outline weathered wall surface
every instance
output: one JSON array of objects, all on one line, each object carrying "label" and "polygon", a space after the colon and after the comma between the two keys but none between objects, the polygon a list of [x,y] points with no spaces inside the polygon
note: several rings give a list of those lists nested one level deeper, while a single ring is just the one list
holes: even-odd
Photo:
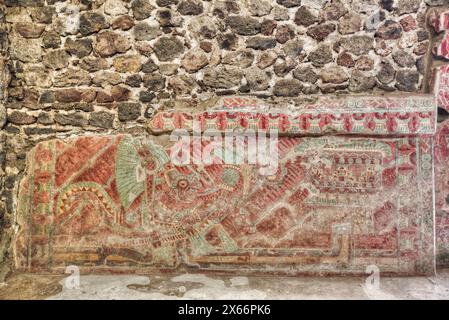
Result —
[{"label": "weathered wall surface", "polygon": [[[417,92],[425,89],[426,57],[429,46],[430,35],[426,27],[426,13],[429,7],[442,1],[403,0],[369,1],[353,0],[333,1],[287,0],[272,1],[262,0],[227,1],[160,0],[36,1],[7,0],[7,19],[10,29],[11,55],[14,77],[10,90],[10,101],[32,105],[73,102],[100,103],[136,101],[153,105],[175,98],[199,98],[220,93],[239,93],[265,95],[290,96],[340,92],[364,93],[372,91],[388,92],[395,91]],[[30,117],[16,113],[10,116],[11,123],[20,125],[33,123],[39,114]],[[87,120],[80,115],[71,120],[74,116],[56,116],[54,122],[64,125],[68,123],[83,124]],[[126,118],[130,113],[142,115],[135,110],[127,110]],[[111,121],[103,121],[102,126],[111,126]],[[40,122],[49,122],[42,113]]]},{"label": "weathered wall surface", "polygon": [[[444,36],[428,26],[428,11],[438,8],[448,8],[448,0],[344,0],[340,1],[284,0],[205,1],[195,0],[73,0],[69,1],[47,0],[5,0],[1,7],[0,24],[1,55],[10,58],[0,60],[0,96],[6,101],[4,110],[0,102],[0,121],[2,144],[0,155],[0,184],[2,188],[0,213],[3,229],[0,253],[0,279],[11,269],[10,235],[14,233],[18,186],[26,166],[26,155],[37,142],[53,138],[94,133],[144,133],[143,124],[154,116],[155,110],[184,109],[204,110],[216,105],[219,95],[239,94],[254,95],[269,99],[274,96],[283,96],[301,99],[309,95],[409,93],[430,92],[429,79],[434,68],[444,64],[446,53],[440,45]],[[7,98],[4,88],[9,86]]]}]

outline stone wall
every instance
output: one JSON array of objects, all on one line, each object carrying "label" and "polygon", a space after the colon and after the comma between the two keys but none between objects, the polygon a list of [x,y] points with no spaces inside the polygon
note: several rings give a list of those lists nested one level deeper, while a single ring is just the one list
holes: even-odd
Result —
[{"label": "stone wall", "polygon": [[[353,0],[336,1],[284,0],[207,1],[193,0],[157,0],[37,1],[8,0],[7,5],[7,21],[10,27],[11,55],[14,76],[10,91],[10,101],[18,104],[45,104],[79,102],[99,104],[128,101],[149,104],[149,112],[156,105],[174,98],[204,98],[211,95],[237,93],[271,96],[295,96],[322,93],[354,93],[402,91],[416,92],[425,90],[426,58],[430,36],[426,26],[426,12],[429,7],[442,1],[402,0],[369,1]],[[48,122],[47,116],[15,113],[10,116],[10,123],[19,125]],[[54,117],[55,122],[64,125],[69,121],[75,124],[87,124],[87,114]],[[100,114],[92,119],[93,125],[111,127],[112,115]],[[124,114],[118,114],[122,119],[144,114],[124,107]]]},{"label": "stone wall", "polygon": [[[6,143],[7,135],[2,129],[0,132],[0,188],[1,192],[0,199],[0,228],[2,231],[0,234],[0,280],[4,278],[6,274],[10,272],[10,253],[11,225],[7,219],[7,203],[6,199],[12,199],[12,192],[7,189],[8,182],[7,184],[6,153]],[[10,79],[9,67],[8,64],[9,60],[8,53],[8,36],[5,13],[6,14],[5,6],[2,2],[0,5],[0,129],[3,128],[6,122],[6,113],[7,91]],[[8,210],[11,215],[12,209],[10,205]]]},{"label": "stone wall", "polygon": [[433,69],[445,63],[444,54],[436,49],[444,36],[428,26],[429,12],[449,6],[448,0],[345,0],[339,1],[317,0],[244,0],[240,1],[160,0],[69,0],[5,0],[0,9],[0,99],[0,120],[2,148],[0,152],[1,222],[3,229],[0,246],[0,280],[12,269],[10,245],[11,234],[15,232],[15,210],[17,206],[17,190],[26,165],[26,154],[37,142],[51,138],[95,133],[144,132],[144,124],[158,110],[185,109],[206,109],[216,104],[219,95],[254,95],[267,100],[277,96],[294,98],[297,102],[310,95],[413,93],[431,92],[430,80]]}]

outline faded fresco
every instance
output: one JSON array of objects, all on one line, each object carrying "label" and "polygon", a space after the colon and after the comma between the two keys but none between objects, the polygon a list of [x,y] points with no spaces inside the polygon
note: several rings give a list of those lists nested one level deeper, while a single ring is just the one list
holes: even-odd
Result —
[{"label": "faded fresco", "polygon": [[[445,0],[301,0],[0,0],[0,282],[17,269],[31,271],[62,271],[68,265],[78,265],[87,270],[127,272],[176,269],[257,272],[335,274],[364,273],[367,265],[376,264],[383,273],[417,274],[434,272],[434,264],[449,265],[449,199],[448,146],[449,124],[443,122],[449,108],[449,3]],[[196,129],[203,133],[211,129],[223,136],[229,131],[274,130],[278,134],[276,171],[262,175],[260,163],[173,164],[170,135],[178,129],[191,136]],[[204,142],[201,151],[211,146]]]},{"label": "faded fresco", "polygon": [[[27,174],[20,187],[19,222],[21,227],[16,244],[16,261],[19,268],[31,270],[56,270],[71,263],[95,270],[143,270],[147,268],[170,269],[182,266],[187,268],[247,272],[320,273],[363,273],[368,265],[375,264],[384,272],[413,274],[433,272],[433,137],[425,132],[432,132],[434,119],[432,104],[416,106],[411,98],[405,112],[399,113],[384,101],[365,113],[352,114],[369,130],[379,129],[373,136],[280,136],[278,142],[279,161],[277,171],[270,175],[261,175],[258,166],[248,164],[172,165],[170,155],[171,143],[167,134],[135,137],[130,135],[92,136],[42,142],[29,154]],[[204,120],[204,128],[223,124],[223,119],[238,117],[240,125],[249,126],[254,114],[220,111]],[[149,125],[153,132],[182,122],[180,114],[165,114],[156,117]],[[327,127],[337,126],[347,115],[334,113],[335,120],[327,119]],[[278,124],[287,120],[299,122],[299,116],[278,117]],[[393,124],[402,133],[389,135],[387,123]],[[367,120],[372,112],[378,115],[373,124]],[[419,136],[412,131],[423,132]]]}]

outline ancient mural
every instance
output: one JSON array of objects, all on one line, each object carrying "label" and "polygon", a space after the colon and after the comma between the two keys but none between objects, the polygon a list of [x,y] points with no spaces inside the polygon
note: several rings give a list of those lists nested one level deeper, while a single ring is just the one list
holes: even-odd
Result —
[{"label": "ancient mural", "polygon": [[[449,111],[449,13],[446,1],[430,0],[365,1],[361,0],[321,1],[211,0],[131,0],[43,0],[29,1],[7,0],[0,4],[0,95],[4,101],[0,105],[0,281],[16,267],[23,270],[58,270],[71,263],[95,270],[195,269],[247,272],[320,273],[364,273],[366,265],[375,264],[385,273],[432,273],[435,256],[439,264],[449,263],[448,172],[448,123],[440,123],[435,137],[435,105]],[[272,175],[262,175],[257,164],[174,165],[170,160],[170,134],[176,130],[193,131],[196,123],[201,131],[274,130],[279,134],[277,171]],[[129,127],[146,127],[151,135],[127,135]],[[248,97],[220,97],[239,93]],[[435,88],[429,82],[436,72]],[[436,100],[427,94],[435,89]],[[253,96],[263,97],[263,104]]]},{"label": "ancient mural", "polygon": [[[284,116],[267,113],[268,118],[279,121],[274,126],[284,125],[277,143],[279,157],[277,169],[272,175],[261,175],[258,165],[245,164],[173,165],[169,148],[174,144],[167,134],[141,136],[123,135],[99,135],[41,142],[29,153],[27,175],[20,187],[19,222],[21,226],[15,249],[17,267],[29,270],[56,270],[71,263],[95,270],[166,269],[184,268],[247,272],[318,273],[363,273],[367,265],[376,264],[384,273],[432,273],[434,268],[433,235],[433,136],[435,117],[432,98],[412,97],[403,101],[403,111],[394,110],[397,100],[379,100],[375,108],[362,108],[358,114],[351,110],[355,104],[346,100],[347,115],[342,110],[333,113],[333,119],[319,113],[311,114],[311,119],[317,119],[317,127],[329,126],[336,135],[324,136],[291,134],[287,129],[304,123],[300,114]],[[237,119],[238,126],[249,127],[258,118],[258,125],[266,125],[259,113],[243,112],[244,108],[254,106],[244,99],[235,110],[209,112],[207,117],[174,113],[157,115],[149,124],[152,133],[177,126],[189,129],[188,119],[201,118],[204,128],[235,128],[235,123],[225,119]],[[365,129],[374,132],[372,136],[347,135],[348,127],[339,124],[354,123],[353,130],[359,130],[359,121]],[[225,109],[242,100],[226,99],[220,107]],[[367,104],[375,102],[367,98],[354,101]],[[313,104],[304,108],[313,111]]]}]

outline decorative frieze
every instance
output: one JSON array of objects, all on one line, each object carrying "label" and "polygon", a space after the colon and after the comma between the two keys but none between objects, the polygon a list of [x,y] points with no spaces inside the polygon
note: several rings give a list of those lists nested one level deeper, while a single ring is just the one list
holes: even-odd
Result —
[{"label": "decorative frieze", "polygon": [[216,107],[203,112],[196,113],[176,112],[159,112],[148,122],[150,131],[157,134],[170,132],[177,129],[185,129],[192,132],[195,121],[199,124],[202,131],[209,129],[215,130],[256,129],[268,130],[274,128],[282,135],[297,135],[352,134],[385,135],[433,134],[435,130],[435,98],[431,95],[404,97],[396,96],[388,97],[362,97],[358,96],[337,98],[320,98],[312,102],[306,102],[299,106],[293,106],[286,100],[278,100],[277,103],[268,104],[263,101],[253,98],[228,97],[219,102]]}]

